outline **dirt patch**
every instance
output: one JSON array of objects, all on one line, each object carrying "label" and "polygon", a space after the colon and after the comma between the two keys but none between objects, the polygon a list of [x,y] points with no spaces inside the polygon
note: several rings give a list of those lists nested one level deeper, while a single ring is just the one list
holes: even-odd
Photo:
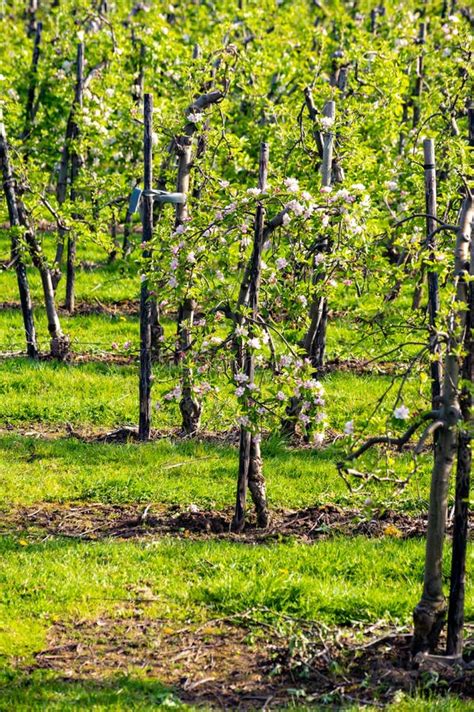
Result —
[{"label": "dirt patch", "polygon": [[[104,303],[98,300],[91,301],[79,300],[76,304],[74,314],[78,316],[103,315],[114,317],[126,316],[139,317],[139,302],[135,300],[122,300]],[[19,310],[21,307],[20,302],[11,301],[0,302],[0,311],[5,310]],[[59,305],[58,309],[59,313],[66,316],[70,316],[68,311]]]},{"label": "dirt patch", "polygon": [[134,504],[127,505],[70,503],[62,504],[41,503],[33,506],[22,506],[1,512],[0,534],[6,535],[23,532],[32,536],[61,536],[89,540],[105,539],[109,537],[122,539],[162,537],[167,536],[190,539],[225,539],[250,543],[262,543],[294,538],[307,543],[335,536],[355,536],[360,535],[375,538],[387,537],[405,539],[424,536],[426,529],[426,517],[411,515],[391,510],[374,510],[369,513],[356,509],[345,509],[332,505],[314,506],[295,511],[280,509],[272,510],[270,526],[265,530],[257,529],[253,514],[249,514],[245,530],[237,535],[229,530],[233,512],[230,507],[220,511],[204,510],[192,504],[187,508],[177,506],[149,505],[145,507]]},{"label": "dirt patch", "polygon": [[[94,621],[80,621],[74,624],[57,624],[50,631],[47,648],[36,655],[35,663],[28,670],[40,669],[58,672],[64,679],[97,682],[115,675],[131,675],[136,670],[167,685],[181,701],[223,709],[249,709],[278,708],[295,701],[336,705],[375,703],[381,705],[390,701],[398,690],[409,691],[451,692],[465,698],[473,694],[474,671],[456,666],[430,672],[434,663],[413,663],[410,654],[410,636],[400,630],[372,626],[368,635],[349,629],[329,629],[316,623],[294,622],[286,618],[277,626],[264,620],[254,611],[200,625],[177,626],[175,622],[149,619],[136,612],[122,619],[104,617]],[[468,645],[474,644],[472,637]]]}]

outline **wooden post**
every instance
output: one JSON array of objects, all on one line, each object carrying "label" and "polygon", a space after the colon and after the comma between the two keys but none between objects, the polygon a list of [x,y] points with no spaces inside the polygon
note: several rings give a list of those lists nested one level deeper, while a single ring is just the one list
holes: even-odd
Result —
[{"label": "wooden post", "polygon": [[[231,526],[233,531],[240,532],[244,529],[247,491],[249,486],[257,511],[257,522],[259,526],[266,527],[268,520],[265,485],[262,469],[262,460],[260,450],[260,435],[251,433],[245,426],[241,424],[240,433],[239,456],[239,466],[235,512]],[[259,201],[256,211],[254,227],[254,241],[251,262],[249,285],[249,299],[248,303],[252,316],[252,321],[248,326],[248,339],[252,338],[253,327],[258,317],[258,304],[261,276],[261,267],[264,238],[265,216],[265,208]],[[267,185],[269,154],[268,144],[262,142],[260,154],[258,187],[263,192]],[[246,348],[243,354],[243,369],[247,379],[247,386],[253,384],[255,379],[255,359],[252,351]]]},{"label": "wooden post", "polygon": [[[438,273],[431,268],[427,274],[428,289],[429,335],[429,347],[432,358],[430,367],[431,373],[431,383],[432,405],[433,410],[440,407],[440,401],[442,377],[441,356],[441,349],[436,331],[440,303],[439,294]],[[431,262],[435,259],[434,251],[436,246],[433,233],[436,228],[437,204],[437,196],[435,151],[434,140],[425,138],[423,145],[424,159],[425,192],[426,222],[426,238],[425,245],[429,253],[429,258]],[[435,432],[434,440],[436,441],[437,433]]]},{"label": "wooden post", "polygon": [[[331,130],[323,132],[323,146],[322,175],[322,185],[326,187],[331,185],[332,179],[333,150],[334,144],[334,132]],[[323,108],[323,116],[334,121],[335,119],[335,101],[327,101]]]},{"label": "wooden post", "polygon": [[426,22],[421,22],[419,28],[418,43],[421,47],[419,56],[417,57],[416,68],[416,78],[414,90],[413,111],[413,117],[412,124],[415,129],[418,126],[421,114],[421,102],[424,80],[424,51],[423,46],[426,41]]},{"label": "wooden post", "polygon": [[29,37],[33,36],[37,29],[36,13],[37,13],[39,3],[38,0],[29,0],[28,7],[26,12],[27,20],[27,33]]},{"label": "wooden post", "polygon": [[470,147],[474,147],[474,102],[471,102],[468,111],[468,142]]},{"label": "wooden post", "polygon": [[[76,238],[73,231],[68,232],[66,292],[65,308],[72,314],[75,307],[75,270],[76,248]],[[84,80],[84,43],[80,42],[77,48],[76,77],[76,85],[74,103],[75,111],[83,106]],[[77,195],[73,186],[79,172],[81,161],[77,146],[72,145],[70,164],[70,198],[73,203]],[[79,137],[79,128],[75,119],[71,138],[72,141],[77,141]]]},{"label": "wooden post", "polygon": [[10,224],[12,228],[12,256],[16,272],[25,332],[27,355],[33,358],[38,358],[38,352],[32,302],[26,268],[22,258],[22,251],[17,232],[20,225],[14,178],[9,159],[8,147],[4,124],[0,120],[0,168],[3,180],[3,187],[7,204]]},{"label": "wooden post", "polygon": [[[35,100],[37,84],[37,73],[40,54],[40,50],[42,31],[42,22],[37,22],[36,27],[34,41],[32,60],[30,71],[30,76],[28,88],[27,99],[25,109],[25,123],[21,139],[26,140],[31,133],[35,114]],[[25,159],[27,159],[27,153],[25,149]]]},{"label": "wooden post", "polygon": [[[147,275],[142,275],[140,302],[140,370],[139,393],[139,439],[145,441],[149,440],[151,423],[151,391],[152,369],[151,338],[151,317],[150,298]],[[142,199],[143,211],[143,227],[142,242],[147,243],[152,239],[153,229],[153,199],[149,192],[152,188],[152,164],[153,102],[151,94],[145,94],[144,99],[144,191]],[[143,257],[146,261],[150,256],[150,250],[147,245],[143,251]]]}]

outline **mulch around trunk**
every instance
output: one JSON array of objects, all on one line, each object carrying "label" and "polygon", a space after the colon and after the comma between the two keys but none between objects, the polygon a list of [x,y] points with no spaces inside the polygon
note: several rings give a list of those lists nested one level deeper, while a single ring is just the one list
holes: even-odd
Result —
[{"label": "mulch around trunk", "polygon": [[[291,623],[289,618],[277,627],[260,616],[258,610],[208,622],[202,625],[180,625],[172,621],[152,619],[141,611],[132,611],[126,617],[116,618],[109,617],[53,625],[48,636],[47,647],[36,655],[34,663],[25,671],[42,670],[54,671],[65,680],[110,685],[113,680],[140,671],[140,678],[154,679],[170,687],[173,695],[184,702],[220,709],[246,710],[283,707],[295,702],[302,704],[322,704],[339,709],[353,704],[384,706],[400,691],[408,693],[452,693],[467,699],[474,694],[474,668],[438,665],[418,658],[413,662],[410,653],[410,637],[406,630],[373,625],[365,632],[347,628],[331,629],[313,622]],[[465,647],[473,649],[474,639],[471,635]]]},{"label": "mulch around trunk", "polygon": [[336,536],[365,536],[371,538],[386,537],[404,539],[424,536],[426,529],[426,516],[412,515],[391,510],[374,510],[369,513],[361,510],[341,508],[331,504],[297,510],[273,509],[269,527],[264,530],[256,528],[253,513],[249,511],[248,521],[243,533],[235,534],[229,530],[233,512],[230,507],[220,511],[204,510],[192,504],[188,507],[156,505],[112,504],[71,502],[63,504],[49,503],[16,507],[0,511],[0,535],[9,535],[23,532],[34,537],[60,536],[85,540],[98,540],[106,538],[128,539],[133,538],[174,537],[188,539],[223,539],[246,543],[262,543],[293,538],[305,543]]}]

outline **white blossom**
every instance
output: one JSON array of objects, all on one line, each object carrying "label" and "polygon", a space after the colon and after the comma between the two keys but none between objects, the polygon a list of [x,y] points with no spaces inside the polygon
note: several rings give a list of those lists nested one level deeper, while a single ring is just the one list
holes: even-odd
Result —
[{"label": "white blossom", "polygon": [[199,112],[190,112],[187,116],[187,120],[193,123],[197,123],[203,120],[204,116],[203,113]]},{"label": "white blossom", "polygon": [[393,414],[396,419],[403,420],[408,420],[409,416],[409,409],[405,405],[401,405],[394,410]]}]

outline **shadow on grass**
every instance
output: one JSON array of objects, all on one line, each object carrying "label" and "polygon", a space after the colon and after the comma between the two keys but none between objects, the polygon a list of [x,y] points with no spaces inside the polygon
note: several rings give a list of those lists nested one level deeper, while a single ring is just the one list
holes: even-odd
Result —
[{"label": "shadow on grass", "polygon": [[96,709],[112,709],[135,710],[157,709],[160,705],[177,709],[185,709],[188,705],[181,704],[173,691],[158,680],[132,678],[127,675],[119,675],[99,680],[83,679],[67,680],[53,673],[45,671],[35,671],[26,675],[11,671],[0,676],[0,710],[40,709],[47,710]]}]

